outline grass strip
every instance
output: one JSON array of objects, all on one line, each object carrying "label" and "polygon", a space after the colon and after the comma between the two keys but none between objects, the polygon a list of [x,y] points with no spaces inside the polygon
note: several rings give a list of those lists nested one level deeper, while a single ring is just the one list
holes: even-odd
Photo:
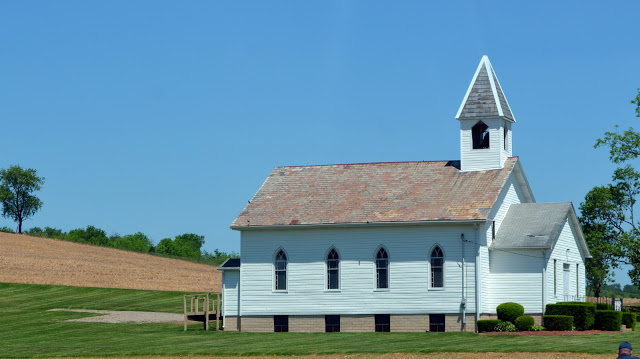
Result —
[{"label": "grass strip", "polygon": [[367,353],[495,352],[569,352],[597,354],[613,353],[622,340],[640,344],[639,332],[562,336],[493,336],[468,333],[250,333],[203,331],[201,325],[193,325],[184,333],[181,324],[114,324],[66,322],[65,320],[91,315],[86,313],[46,312],[54,308],[120,310],[152,311],[182,313],[182,292],[154,291],[13,284],[0,284],[0,358],[25,358],[114,356],[178,356],[199,355],[214,356],[344,354]]}]

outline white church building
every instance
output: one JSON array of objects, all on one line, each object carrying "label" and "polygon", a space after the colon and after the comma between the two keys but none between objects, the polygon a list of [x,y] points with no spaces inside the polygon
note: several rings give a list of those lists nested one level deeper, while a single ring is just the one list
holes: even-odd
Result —
[{"label": "white church building", "polygon": [[512,128],[516,121],[487,56],[481,60],[456,116],[460,127],[460,160],[349,164],[276,167],[230,227],[241,232],[241,259],[228,260],[219,268],[222,272],[224,330],[257,332],[290,331],[302,332],[429,331],[476,331],[476,320],[496,318],[496,305],[506,302],[518,302],[539,322],[546,304],[570,300],[585,300],[585,261],[590,255],[572,203],[536,203],[519,158],[512,156]]}]

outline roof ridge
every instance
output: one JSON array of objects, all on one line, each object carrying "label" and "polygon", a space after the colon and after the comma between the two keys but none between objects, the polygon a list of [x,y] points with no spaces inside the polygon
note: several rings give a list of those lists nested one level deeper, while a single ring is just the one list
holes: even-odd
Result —
[{"label": "roof ridge", "polygon": [[362,165],[385,164],[401,164],[424,163],[441,163],[458,162],[461,160],[438,160],[424,161],[426,160],[418,161],[403,161],[373,162],[351,163],[336,163],[332,164],[310,165],[291,165],[277,166],[273,168],[297,168],[312,167],[335,166],[353,166]]}]

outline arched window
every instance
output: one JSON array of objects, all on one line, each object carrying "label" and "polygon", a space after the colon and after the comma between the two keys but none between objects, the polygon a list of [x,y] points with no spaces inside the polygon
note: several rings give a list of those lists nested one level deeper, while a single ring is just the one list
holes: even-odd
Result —
[{"label": "arched window", "polygon": [[327,289],[339,289],[339,255],[335,248],[332,248],[327,255],[326,261],[327,269]]},{"label": "arched window", "polygon": [[275,290],[287,290],[287,257],[284,251],[281,248],[277,253],[275,257],[274,263],[275,277]]},{"label": "arched window", "polygon": [[377,278],[376,287],[379,289],[384,289],[389,288],[389,267],[388,254],[384,247],[381,247],[376,254],[376,272]]},{"label": "arched window", "polygon": [[473,149],[489,149],[489,133],[488,126],[483,122],[479,120],[472,128],[472,133]]},{"label": "arched window", "polygon": [[431,252],[431,257],[430,255],[431,263],[431,288],[443,288],[443,264],[444,260],[443,256],[443,252],[439,246],[436,246]]}]

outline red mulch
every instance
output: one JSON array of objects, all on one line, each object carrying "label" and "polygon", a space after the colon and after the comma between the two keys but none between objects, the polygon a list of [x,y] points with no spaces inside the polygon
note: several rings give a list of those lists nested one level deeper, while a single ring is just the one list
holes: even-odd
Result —
[{"label": "red mulch", "polygon": [[610,331],[594,330],[587,330],[583,331],[527,331],[505,332],[494,332],[478,333],[484,335],[509,335],[532,336],[555,335],[589,335],[594,334],[615,333]]}]

